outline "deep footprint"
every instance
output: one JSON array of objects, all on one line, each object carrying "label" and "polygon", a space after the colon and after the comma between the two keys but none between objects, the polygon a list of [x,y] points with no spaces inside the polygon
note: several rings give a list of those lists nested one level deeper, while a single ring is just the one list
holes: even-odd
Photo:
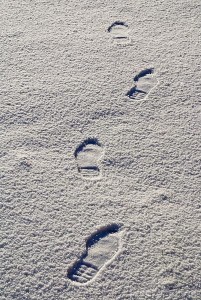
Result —
[{"label": "deep footprint", "polygon": [[114,224],[110,224],[110,225],[102,228],[90,236],[86,243],[86,251],[81,255],[80,259],[73,264],[68,270],[67,277],[74,282],[78,284],[86,284],[95,278],[103,267],[114,259],[118,253],[120,245],[120,225]]},{"label": "deep footprint", "polygon": [[134,77],[134,80],[135,86],[130,89],[126,94],[130,99],[141,100],[146,98],[149,94],[153,88],[155,88],[158,83],[158,81],[156,78],[153,67],[149,69],[146,69],[142,71]]},{"label": "deep footprint", "polygon": [[74,155],[77,162],[78,171],[81,175],[84,178],[90,180],[96,179],[100,179],[102,174],[100,166],[100,160],[103,154],[103,149],[101,145],[98,141],[97,139],[90,139],[92,138],[85,140],[84,142],[79,145],[75,151]]},{"label": "deep footprint", "polygon": [[113,40],[114,43],[119,44],[126,44],[130,43],[129,33],[128,26],[125,22],[120,21],[116,21],[108,28],[108,32],[111,33]]}]

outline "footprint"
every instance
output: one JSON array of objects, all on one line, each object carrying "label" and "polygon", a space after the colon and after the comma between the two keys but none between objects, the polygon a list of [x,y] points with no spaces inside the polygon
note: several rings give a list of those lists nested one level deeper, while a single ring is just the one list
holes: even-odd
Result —
[{"label": "footprint", "polygon": [[78,172],[80,173],[82,177],[86,179],[91,180],[95,179],[96,180],[101,178],[102,173],[100,167],[100,160],[103,154],[103,149],[101,145],[98,141],[98,140],[93,138],[89,138],[79,145],[75,151],[74,155],[77,162]]},{"label": "footprint", "polygon": [[142,71],[137,75],[134,78],[135,86],[129,90],[126,94],[130,99],[141,100],[146,98],[149,94],[153,88],[155,88],[158,83],[158,81],[156,78],[153,67],[149,69],[146,69]]},{"label": "footprint", "polygon": [[113,42],[116,44],[122,44],[122,45],[130,43],[129,32],[128,26],[125,22],[119,21],[115,21],[110,27],[109,25],[108,32],[112,34]]},{"label": "footprint", "polygon": [[119,232],[121,226],[117,224],[112,224],[101,228],[89,237],[86,242],[86,250],[81,256],[68,270],[67,277],[75,283],[80,284],[87,284],[95,278],[103,268],[107,265],[113,260],[114,260],[119,253],[120,247],[120,241],[122,232]]}]

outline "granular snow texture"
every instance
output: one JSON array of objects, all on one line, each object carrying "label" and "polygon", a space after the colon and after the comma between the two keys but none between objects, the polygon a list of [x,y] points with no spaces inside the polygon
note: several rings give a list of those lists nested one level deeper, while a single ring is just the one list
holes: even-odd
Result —
[{"label": "granular snow texture", "polygon": [[201,178],[200,174],[201,156],[201,62],[200,58],[201,48],[201,0],[137,0],[133,1],[107,0],[88,1],[68,0],[16,0],[12,1],[0,0],[0,7],[0,168],[0,222],[1,228],[0,251],[0,300],[201,300],[201,243],[200,212]]}]

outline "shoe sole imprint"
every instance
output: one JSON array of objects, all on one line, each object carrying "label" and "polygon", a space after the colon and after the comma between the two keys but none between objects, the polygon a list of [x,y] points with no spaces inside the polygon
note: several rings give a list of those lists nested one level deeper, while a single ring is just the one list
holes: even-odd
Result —
[{"label": "shoe sole imprint", "polygon": [[89,138],[80,144],[76,149],[74,153],[75,158],[77,163],[78,172],[79,172],[83,179],[92,180],[97,180],[101,178],[102,176],[102,172],[100,166],[100,161],[104,153],[102,146],[97,139],[93,138]]},{"label": "shoe sole imprint", "polygon": [[126,94],[126,96],[127,96],[131,99],[138,100],[136,101],[144,100],[148,97],[151,92],[158,84],[159,83],[155,75],[153,67],[148,69],[142,70],[141,72],[134,77],[134,80],[135,86],[130,89]]},{"label": "shoe sole imprint", "polygon": [[121,21],[117,21],[113,23],[109,26],[107,30],[110,34],[111,33],[113,39],[113,43],[117,44],[118,45],[125,45],[130,43],[131,41],[130,37],[129,36],[129,29],[127,23]]},{"label": "shoe sole imprint", "polygon": [[74,284],[81,285],[86,285],[93,281],[103,268],[104,268],[109,264],[116,258],[119,253],[121,249],[121,236],[123,231],[120,232],[121,225],[115,224],[111,224],[107,226],[102,227],[90,236],[86,241],[86,250],[76,262],[68,269],[67,276]]}]

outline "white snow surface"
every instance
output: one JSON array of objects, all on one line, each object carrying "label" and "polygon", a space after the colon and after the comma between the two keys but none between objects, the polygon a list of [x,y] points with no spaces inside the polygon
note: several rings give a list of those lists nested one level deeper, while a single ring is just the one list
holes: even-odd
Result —
[{"label": "white snow surface", "polygon": [[[200,58],[201,48],[201,0],[130,0],[126,1],[114,0],[81,1],[75,0],[0,0],[0,7],[0,182],[0,224],[1,228],[0,249],[0,300],[167,300],[201,300],[201,260],[200,256],[201,242],[200,214],[201,178],[200,174],[201,156],[200,146],[201,138],[201,62]],[[96,230],[113,223],[122,225],[121,246],[117,256],[103,267],[92,282],[77,285],[67,277],[68,268],[86,251],[87,240]],[[81,176],[75,156],[76,149],[87,139],[98,139],[103,155],[97,159],[98,173],[97,180]],[[133,78],[147,68],[153,68],[158,84],[140,101],[125,96],[135,85]],[[107,29],[116,21],[126,22],[122,32],[119,24],[117,38]],[[91,167],[96,166],[95,155],[92,151],[93,163]]]}]

